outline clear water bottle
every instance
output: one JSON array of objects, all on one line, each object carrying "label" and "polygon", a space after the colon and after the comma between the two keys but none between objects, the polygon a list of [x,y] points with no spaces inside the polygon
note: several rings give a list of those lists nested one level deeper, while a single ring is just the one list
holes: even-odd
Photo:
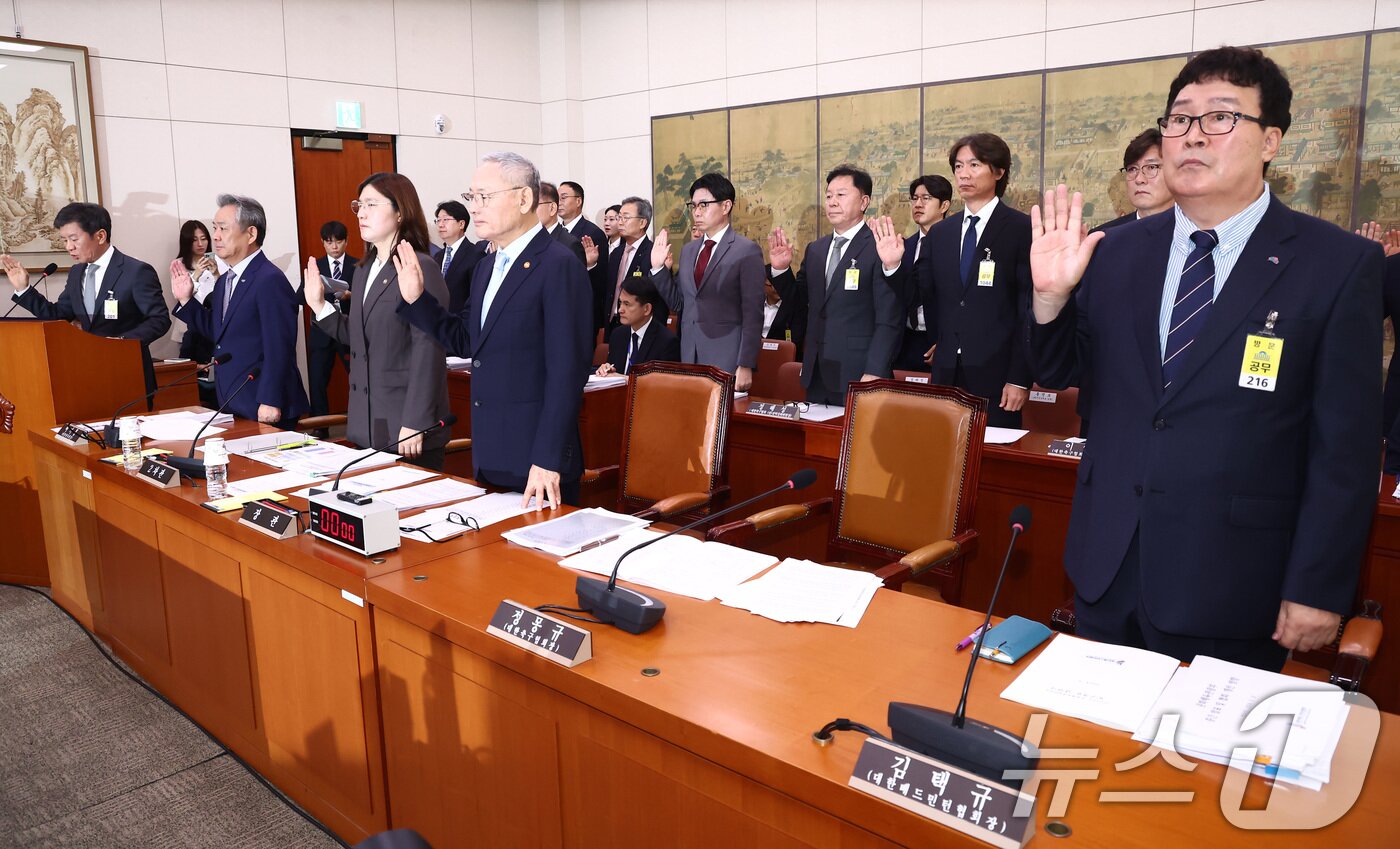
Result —
[{"label": "clear water bottle", "polygon": [[119,430],[123,466],[126,472],[134,474],[140,469],[142,458],[141,438],[139,424],[133,416],[120,419]]},{"label": "clear water bottle", "polygon": [[224,498],[227,494],[227,470],[228,458],[223,439],[215,437],[206,440],[203,450],[206,479],[206,487],[208,499],[215,500]]}]

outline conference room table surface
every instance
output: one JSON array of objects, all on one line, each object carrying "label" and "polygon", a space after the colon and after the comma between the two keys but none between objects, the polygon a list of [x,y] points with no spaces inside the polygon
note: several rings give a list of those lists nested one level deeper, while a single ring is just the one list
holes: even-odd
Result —
[{"label": "conference room table surface", "polygon": [[[97,460],[97,448],[65,446],[45,434],[30,435],[47,456],[81,467],[95,481],[105,609],[99,629],[160,686],[178,692],[200,720],[210,707],[194,685],[230,666],[227,652],[209,669],[196,668],[175,649],[222,621],[246,631],[260,744],[241,751],[343,835],[354,836],[379,824],[421,828],[439,845],[704,845],[745,833],[762,845],[867,846],[972,845],[966,837],[847,787],[860,736],[842,733],[830,748],[813,745],[810,733],[840,715],[881,728],[891,699],[951,709],[967,656],[951,648],[981,618],[973,611],[880,590],[858,628],[778,623],[721,605],[662,594],[671,609],[660,627],[640,636],[592,625],[594,660],[567,670],[486,633],[485,626],[500,601],[572,603],[575,574],[546,556],[502,540],[500,531],[552,517],[534,513],[435,546],[406,540],[395,552],[368,559],[307,535],[278,541],[201,507],[203,488],[157,489]],[[1215,845],[1315,845],[1318,839],[1390,843],[1400,832],[1392,813],[1400,771],[1396,717],[1382,714],[1379,747],[1355,808],[1321,833],[1239,831],[1225,822],[1218,800],[1226,769],[1206,763],[1187,775],[1158,759],[1127,774],[1113,768],[1143,751],[1125,735],[1060,716],[1050,717],[1040,744],[1051,749],[1097,749],[1089,759],[1070,754],[1041,766],[1099,770],[1095,781],[1079,781],[1060,819],[1083,846],[1155,846],[1194,839]],[[246,614],[194,622],[178,602],[219,597],[175,573],[206,568],[198,553],[170,547],[170,528],[202,537],[205,558],[243,557]],[[974,682],[971,716],[1019,732],[1032,711],[997,696],[1022,668],[985,663]],[[1318,793],[1249,779],[1244,806],[1262,806],[1271,792],[1295,809],[1340,804],[1350,773],[1338,768],[1336,781]],[[373,626],[374,651],[365,654],[366,622],[353,634],[314,636],[337,589],[358,595]],[[1190,805],[1104,804],[1097,795],[1105,789],[1194,790]],[[326,597],[290,573],[279,580],[313,602],[289,604],[262,579],[276,570],[234,550],[250,549],[330,588]],[[311,676],[306,655],[335,638],[360,646],[350,661]],[[344,802],[364,798],[347,775],[345,745],[363,752],[375,799],[361,812]],[[171,622],[164,665],[142,645],[142,612]],[[147,515],[159,517],[160,557],[127,538]],[[248,459],[233,458],[234,481],[272,470]],[[1036,829],[1045,826],[1054,781],[1041,787]],[[318,698],[337,673],[352,698]],[[364,711],[358,722],[316,713],[334,707]],[[229,437],[267,429],[240,421]],[[163,573],[153,584],[136,570],[152,568]]]}]

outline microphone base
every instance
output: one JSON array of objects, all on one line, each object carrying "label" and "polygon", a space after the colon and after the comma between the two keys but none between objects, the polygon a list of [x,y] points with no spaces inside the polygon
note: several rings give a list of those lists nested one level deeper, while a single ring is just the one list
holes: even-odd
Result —
[{"label": "microphone base", "polygon": [[894,743],[985,778],[1019,790],[1023,779],[1003,778],[1007,770],[1035,770],[1039,759],[1039,749],[1016,735],[993,726],[966,717],[962,728],[955,726],[952,712],[907,703],[890,702],[887,718]]},{"label": "microphone base", "polygon": [[576,583],[576,590],[579,606],[604,622],[632,634],[641,634],[655,626],[665,616],[666,604],[659,600],[620,586],[615,586],[612,591],[608,591],[608,581],[579,576]]},{"label": "microphone base", "polygon": [[165,464],[175,467],[185,478],[206,479],[205,467],[202,459],[170,455],[162,459]]},{"label": "microphone base", "polygon": [[120,436],[119,427],[112,424],[104,426],[102,434],[105,446],[112,448],[120,447]]}]

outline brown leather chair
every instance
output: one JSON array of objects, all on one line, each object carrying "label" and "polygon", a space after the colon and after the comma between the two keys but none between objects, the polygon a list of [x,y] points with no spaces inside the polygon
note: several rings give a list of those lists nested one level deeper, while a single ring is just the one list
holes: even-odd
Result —
[{"label": "brown leather chair", "polygon": [[[1381,605],[1373,600],[1367,599],[1362,601],[1356,613],[1342,620],[1337,640],[1322,649],[1291,656],[1282,669],[1284,674],[1311,680],[1327,681],[1347,691],[1359,691],[1365,671],[1375,659],[1383,634],[1383,624],[1380,617]],[[1052,613],[1050,627],[1056,631],[1073,635],[1077,629],[1077,616],[1074,609],[1074,598],[1072,597]]]},{"label": "brown leather chair", "polygon": [[1022,409],[1022,427],[1030,431],[1061,436],[1078,436],[1081,429],[1081,421],[1076,409],[1079,391],[1077,386],[1059,390],[1047,390],[1037,385],[1033,385],[1029,396]]},{"label": "brown leather chair", "polygon": [[834,497],[773,508],[711,530],[708,538],[736,545],[760,545],[765,531],[793,522],[821,519],[828,523],[827,559],[855,557],[861,562],[840,564],[873,568],[889,588],[911,590],[956,604],[961,598],[964,559],[974,550],[977,535],[972,526],[986,417],[986,401],[950,387],[918,385],[886,379],[852,384],[847,393],[847,408]]},{"label": "brown leather chair", "polygon": [[609,352],[609,345],[606,343],[599,343],[595,348],[592,364],[595,369],[607,361]]},{"label": "brown leather chair", "polygon": [[777,378],[774,385],[767,396],[757,396],[785,402],[794,401],[804,401],[806,397],[805,390],[801,383],[801,377],[802,363],[794,361],[783,363],[777,367]]},{"label": "brown leather chair", "polygon": [[780,367],[795,360],[796,347],[794,343],[784,340],[762,339],[753,376],[753,382],[749,392],[750,397],[778,400],[793,400],[780,397],[778,393],[780,385]]},{"label": "brown leather chair", "polygon": [[618,510],[652,519],[692,520],[703,516],[707,509],[728,497],[729,488],[724,482],[725,443],[734,390],[734,376],[712,366],[653,361],[637,366],[630,375],[623,424],[622,458],[620,465],[585,471],[582,484],[595,487],[612,478],[618,478]]}]

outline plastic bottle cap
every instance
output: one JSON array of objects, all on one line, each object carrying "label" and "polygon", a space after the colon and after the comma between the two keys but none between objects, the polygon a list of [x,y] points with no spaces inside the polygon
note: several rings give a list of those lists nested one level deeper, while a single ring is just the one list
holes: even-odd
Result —
[{"label": "plastic bottle cap", "polygon": [[140,439],[140,433],[139,424],[135,417],[123,417],[119,423],[119,438],[124,441],[128,439]]}]

